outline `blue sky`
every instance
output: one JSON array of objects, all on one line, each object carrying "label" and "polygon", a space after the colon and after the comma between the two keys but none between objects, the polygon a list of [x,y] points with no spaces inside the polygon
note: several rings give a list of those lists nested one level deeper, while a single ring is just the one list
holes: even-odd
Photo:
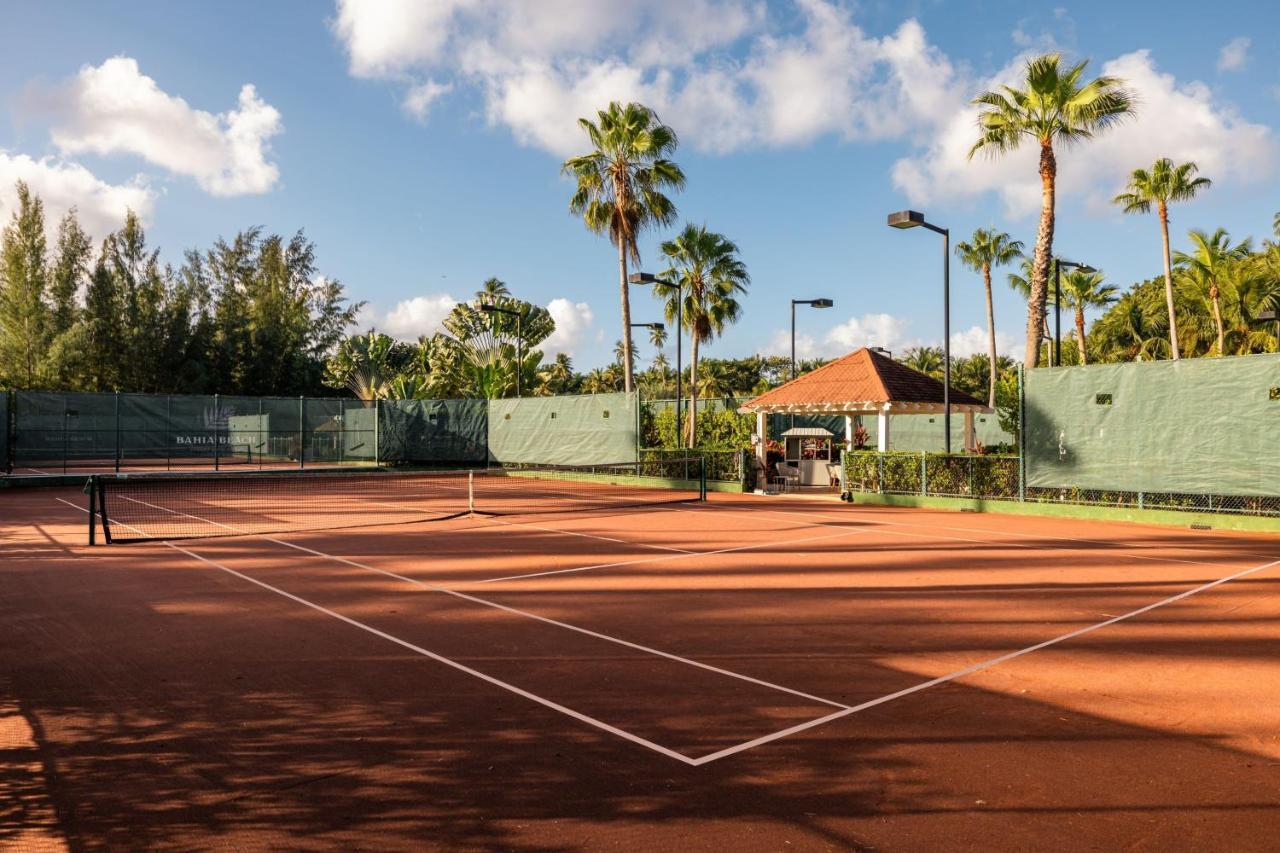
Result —
[{"label": "blue sky", "polygon": [[[404,337],[430,331],[454,299],[466,299],[489,275],[506,279],[516,295],[552,307],[563,332],[552,342],[584,368],[605,362],[619,333],[615,253],[566,212],[571,186],[558,172],[561,159],[583,147],[573,120],[613,98],[643,100],[680,132],[688,189],[676,198],[682,219],[703,222],[738,242],[754,279],[741,322],[708,350],[713,356],[785,351],[790,297],[832,296],[835,310],[800,314],[801,353],[832,355],[869,342],[896,348],[941,341],[940,248],[931,234],[887,230],[886,212],[916,206],[960,238],[979,226],[998,226],[1032,243],[1039,189],[1030,153],[1000,163],[964,161],[973,130],[968,97],[1012,75],[1030,53],[1054,48],[1126,78],[1142,103],[1138,120],[1086,147],[1062,154],[1057,245],[1062,254],[1088,260],[1121,286],[1159,271],[1159,237],[1153,217],[1124,217],[1106,203],[1131,169],[1161,156],[1196,160],[1216,185],[1202,199],[1174,210],[1174,231],[1225,226],[1235,236],[1265,237],[1280,203],[1280,73],[1271,60],[1280,13],[1271,3],[1219,3],[1213,15],[1182,13],[1167,3],[886,2],[655,0],[645,3],[384,0],[376,3],[5,4],[6,56],[0,67],[0,212],[7,217],[13,179],[28,179],[56,214],[74,202],[97,237],[118,223],[126,204],[141,210],[166,259],[255,223],[286,233],[302,227],[317,242],[322,270],[370,305],[363,321]],[[984,320],[978,277],[953,263],[953,344],[962,353],[981,346]],[[1026,313],[998,275],[995,306],[1002,351],[1017,353]],[[634,296],[636,320],[658,319],[658,307],[641,292]],[[659,269],[656,233],[642,246],[646,270]]]}]

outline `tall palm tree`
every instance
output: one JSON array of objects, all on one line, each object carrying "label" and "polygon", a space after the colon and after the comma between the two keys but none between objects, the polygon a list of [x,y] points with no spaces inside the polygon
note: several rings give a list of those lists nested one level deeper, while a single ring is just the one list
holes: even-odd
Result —
[{"label": "tall palm tree", "polygon": [[510,291],[506,283],[495,277],[489,277],[475,294],[479,303],[493,303],[497,301],[499,297],[506,297],[510,296]]},{"label": "tall palm tree", "polygon": [[1028,309],[1025,362],[1028,369],[1037,366],[1039,355],[1039,331],[1044,310],[1053,247],[1057,167],[1054,143],[1069,144],[1086,140],[1134,113],[1133,99],[1119,78],[1103,75],[1085,83],[1082,79],[1087,60],[1063,70],[1059,54],[1045,54],[1027,62],[1024,88],[1002,87],[1002,91],[987,91],[972,101],[981,108],[978,116],[979,138],[969,152],[970,159],[980,151],[1001,154],[1011,152],[1030,139],[1039,146],[1039,171],[1042,187],[1042,206],[1034,252]]},{"label": "tall palm tree", "polygon": [[746,292],[750,279],[746,266],[739,257],[737,245],[722,235],[708,230],[705,226],[690,223],[673,239],[662,243],[660,250],[673,266],[662,273],[661,278],[677,286],[655,284],[658,297],[666,299],[665,314],[669,323],[677,318],[677,300],[682,300],[683,321],[691,337],[691,363],[690,386],[693,390],[687,429],[688,447],[694,447],[696,433],[699,345],[709,342],[739,317],[741,309],[737,296]]},{"label": "tall palm tree", "polygon": [[581,216],[588,230],[607,236],[618,251],[625,376],[624,389],[629,393],[634,387],[631,351],[631,318],[627,272],[628,260],[639,264],[638,237],[646,228],[674,222],[676,208],[665,192],[684,188],[685,174],[670,157],[679,143],[675,131],[660,122],[654,112],[641,104],[611,102],[606,110],[598,111],[596,123],[581,117],[578,123],[588,137],[593,150],[565,160],[561,171],[576,178],[576,190],[570,201],[570,212]]},{"label": "tall palm tree", "polygon": [[1123,361],[1154,360],[1167,357],[1169,352],[1167,329],[1168,316],[1164,306],[1163,288],[1153,281],[1141,284],[1120,296],[1119,300],[1093,324],[1089,337],[1091,343],[1103,361]]},{"label": "tall palm tree", "polygon": [[573,371],[571,358],[568,354],[561,352],[556,355],[552,362],[542,367],[538,374],[539,381],[535,392],[541,396],[548,396],[563,393],[567,390],[573,379]]},{"label": "tall palm tree", "polygon": [[1103,283],[1105,276],[1101,271],[1085,272],[1077,268],[1062,274],[1061,289],[1064,304],[1073,309],[1080,364],[1087,364],[1085,321],[1085,309],[1106,306],[1117,301],[1117,287]]},{"label": "tall palm tree", "polygon": [[1158,212],[1163,244],[1163,255],[1167,310],[1169,314],[1170,349],[1174,360],[1180,359],[1179,343],[1174,298],[1168,225],[1168,205],[1173,202],[1189,200],[1200,190],[1211,186],[1209,178],[1193,177],[1199,168],[1193,161],[1175,166],[1169,158],[1161,158],[1155,162],[1150,170],[1136,169],[1130,176],[1127,191],[1115,197],[1113,203],[1122,205],[1125,213],[1149,213],[1154,203]]},{"label": "tall palm tree", "polygon": [[650,341],[656,349],[660,352],[668,341],[668,333],[665,326],[655,326],[650,328]]},{"label": "tall palm tree", "polygon": [[1190,231],[1188,236],[1193,245],[1193,251],[1189,253],[1179,251],[1173,254],[1173,260],[1187,271],[1191,286],[1201,284],[1209,303],[1216,331],[1216,355],[1224,355],[1226,333],[1222,310],[1221,289],[1224,277],[1233,263],[1249,256],[1252,251],[1251,241],[1247,238],[1232,247],[1226,229],[1219,228],[1211,235],[1197,228]]},{"label": "tall palm tree", "polygon": [[[956,245],[955,250],[962,262],[971,269],[982,274],[985,290],[988,330],[988,366],[995,365],[998,359],[991,282],[991,271],[993,267],[1005,265],[1023,257],[1023,242],[1012,239],[1008,233],[978,228],[969,241],[962,241]],[[988,406],[994,409],[996,405],[996,391],[997,379],[996,370],[990,369],[988,380]]]}]

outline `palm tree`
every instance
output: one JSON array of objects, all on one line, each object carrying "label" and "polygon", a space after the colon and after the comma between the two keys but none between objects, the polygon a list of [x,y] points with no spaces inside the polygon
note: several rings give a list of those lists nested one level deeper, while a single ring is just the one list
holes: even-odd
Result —
[{"label": "palm tree", "polygon": [[905,365],[921,373],[939,378],[944,374],[943,351],[940,347],[921,346],[907,349],[899,360]]},{"label": "palm tree", "polygon": [[624,388],[629,393],[633,388],[631,319],[627,273],[628,260],[639,264],[638,237],[646,228],[671,223],[677,214],[674,204],[663,192],[682,189],[686,179],[680,167],[669,158],[679,144],[674,130],[660,122],[653,111],[638,103],[621,104],[613,101],[606,110],[598,111],[596,123],[581,117],[578,122],[590,141],[592,151],[565,160],[561,171],[576,178],[576,190],[570,201],[570,212],[582,217],[587,228],[594,233],[606,234],[618,251],[625,375]]},{"label": "palm tree", "polygon": [[1117,301],[1117,286],[1104,284],[1104,275],[1101,271],[1085,272],[1076,268],[1062,274],[1061,289],[1064,304],[1074,310],[1076,335],[1079,352],[1080,364],[1087,364],[1085,324],[1085,309],[1106,306]]},{"label": "palm tree", "polygon": [[483,284],[480,290],[476,291],[477,300],[481,303],[493,303],[497,301],[499,297],[510,297],[510,291],[506,283],[495,277],[490,277]]},{"label": "palm tree", "polygon": [[[1021,241],[1014,240],[1007,233],[979,228],[975,230],[970,241],[962,241],[956,245],[955,250],[962,262],[971,269],[982,274],[985,290],[988,330],[988,365],[996,364],[998,357],[997,353],[991,280],[992,267],[1008,264],[1023,257],[1023,245]],[[997,376],[995,370],[990,370],[988,380],[988,407],[995,408]]]},{"label": "palm tree", "polygon": [[715,362],[705,365],[697,381],[695,400],[698,396],[705,397],[725,397],[729,392],[724,365]]},{"label": "palm tree", "polygon": [[988,91],[972,101],[981,107],[978,118],[979,138],[969,152],[970,159],[980,150],[1002,155],[1019,148],[1029,138],[1039,145],[1039,171],[1042,187],[1042,205],[1034,253],[1028,310],[1025,363],[1029,369],[1037,366],[1039,355],[1039,331],[1044,310],[1052,253],[1055,212],[1057,166],[1054,148],[1055,141],[1065,144],[1084,141],[1134,113],[1133,99],[1119,78],[1104,75],[1087,82],[1081,82],[1087,60],[1063,70],[1059,54],[1047,54],[1031,59],[1026,66],[1025,88],[1003,87],[1003,91]]},{"label": "palm tree", "polygon": [[1190,200],[1199,190],[1211,186],[1211,180],[1202,177],[1193,178],[1198,169],[1194,161],[1175,166],[1169,158],[1161,158],[1154,163],[1151,170],[1137,169],[1130,176],[1127,192],[1115,196],[1113,203],[1122,205],[1125,213],[1149,213],[1154,202],[1157,210],[1161,227],[1167,310],[1169,314],[1170,348],[1174,361],[1180,358],[1177,324],[1175,311],[1168,226],[1168,205],[1172,202]]},{"label": "palm tree", "polygon": [[665,314],[669,323],[677,318],[677,300],[682,300],[683,321],[691,337],[691,363],[690,386],[693,390],[687,431],[689,448],[694,446],[696,433],[699,345],[709,342],[739,317],[741,308],[736,296],[745,293],[750,280],[746,266],[739,257],[737,245],[722,235],[708,230],[705,226],[689,223],[675,239],[661,243],[660,250],[672,264],[660,277],[676,285],[655,284],[657,296],[666,299]]},{"label": "palm tree", "polygon": [[650,341],[655,348],[661,353],[661,351],[667,342],[668,338],[668,333],[665,326],[650,326]]},{"label": "palm tree", "polygon": [[539,381],[535,392],[541,396],[548,396],[563,393],[567,390],[573,378],[573,371],[571,357],[567,354],[562,352],[557,354],[552,362],[544,366],[539,372],[538,377]]},{"label": "palm tree", "polygon": [[1192,253],[1174,252],[1173,260],[1187,271],[1188,284],[1194,289],[1200,284],[1208,300],[1216,331],[1216,354],[1222,356],[1225,350],[1225,329],[1221,299],[1221,286],[1224,275],[1232,264],[1249,256],[1252,251],[1251,241],[1246,239],[1232,247],[1226,229],[1219,228],[1211,235],[1201,230],[1192,229],[1188,235],[1194,247]]},{"label": "palm tree", "polygon": [[1118,301],[1093,324],[1090,339],[1096,351],[1104,361],[1152,360],[1167,357],[1169,350],[1167,331],[1168,314],[1165,309],[1162,289],[1154,280],[1141,284],[1121,296]]}]

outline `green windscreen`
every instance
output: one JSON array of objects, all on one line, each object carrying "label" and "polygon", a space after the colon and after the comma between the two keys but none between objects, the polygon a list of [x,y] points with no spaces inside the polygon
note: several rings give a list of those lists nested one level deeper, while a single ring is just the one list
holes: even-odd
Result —
[{"label": "green windscreen", "polygon": [[[447,465],[487,464],[488,406],[484,399],[460,399],[456,400],[384,400],[379,403],[378,418],[378,454],[381,461]],[[359,422],[367,425],[369,415],[358,415]]]},{"label": "green windscreen", "polygon": [[602,464],[634,461],[637,457],[637,426],[638,398],[636,394],[615,393],[594,395],[489,400],[489,458],[499,463],[582,464]]},{"label": "green windscreen", "polygon": [[6,473],[10,470],[11,464],[9,452],[9,437],[11,428],[10,417],[10,392],[0,390],[0,472]]},{"label": "green windscreen", "polygon": [[1280,353],[1246,356],[1028,370],[1025,391],[1027,485],[1145,492],[1280,496],[1280,459],[1275,451],[1280,420]]}]

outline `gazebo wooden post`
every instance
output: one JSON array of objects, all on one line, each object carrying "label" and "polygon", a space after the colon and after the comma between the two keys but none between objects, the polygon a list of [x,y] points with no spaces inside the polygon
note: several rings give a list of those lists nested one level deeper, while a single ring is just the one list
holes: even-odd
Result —
[{"label": "gazebo wooden post", "polygon": [[757,448],[757,457],[761,465],[767,470],[767,414],[763,411],[756,411],[756,432],[759,438],[759,442]]},{"label": "gazebo wooden post", "polygon": [[853,418],[852,414],[846,413],[844,416],[845,452],[853,450],[854,433]]}]

